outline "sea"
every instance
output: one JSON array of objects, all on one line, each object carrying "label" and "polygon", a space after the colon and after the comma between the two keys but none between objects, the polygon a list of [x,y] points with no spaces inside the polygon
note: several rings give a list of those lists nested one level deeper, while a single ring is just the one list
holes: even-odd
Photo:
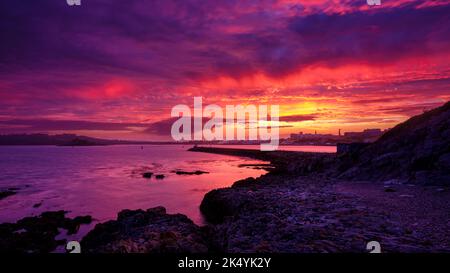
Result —
[{"label": "sea", "polygon": [[[204,196],[209,190],[231,186],[235,181],[249,177],[258,177],[266,173],[265,169],[257,168],[251,165],[268,163],[263,161],[240,157],[187,151],[191,146],[185,145],[114,145],[112,146],[0,146],[0,190],[12,189],[18,193],[0,200],[0,223],[15,222],[23,217],[40,215],[44,211],[66,210],[68,218],[83,215],[90,215],[95,219],[91,225],[84,226],[76,236],[82,236],[97,223],[117,218],[118,212],[124,209],[146,209],[158,206],[164,206],[168,213],[183,213],[199,225],[206,224],[198,208]],[[315,152],[336,152],[336,146],[281,146],[280,150]],[[259,149],[259,145],[228,145],[219,147],[230,148]],[[191,172],[199,170],[208,173],[199,175],[177,175],[176,170]],[[149,179],[142,176],[145,171],[154,173],[153,177]],[[155,174],[163,174],[165,179],[155,179]]]}]

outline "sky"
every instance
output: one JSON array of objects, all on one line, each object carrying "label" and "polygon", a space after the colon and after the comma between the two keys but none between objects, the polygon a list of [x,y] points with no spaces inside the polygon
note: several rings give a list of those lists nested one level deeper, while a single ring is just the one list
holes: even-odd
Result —
[{"label": "sky", "polygon": [[203,104],[231,105],[280,105],[281,136],[297,132],[337,133],[339,128],[344,132],[362,130],[366,128],[390,128],[414,115],[443,104],[450,99],[450,1],[382,0],[381,6],[368,6],[365,0],[299,0],[261,0],[257,1],[217,0],[154,0],[81,0],[81,6],[68,6],[65,0],[0,0],[0,134],[17,133],[74,133],[96,137],[147,140],[170,140],[171,108],[178,104],[193,105],[194,96],[203,96]]}]

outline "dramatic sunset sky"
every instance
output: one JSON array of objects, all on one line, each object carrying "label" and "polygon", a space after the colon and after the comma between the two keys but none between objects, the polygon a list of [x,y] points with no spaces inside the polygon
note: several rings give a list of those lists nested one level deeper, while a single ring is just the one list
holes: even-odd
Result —
[{"label": "dramatic sunset sky", "polygon": [[171,124],[170,111],[175,104],[193,104],[193,96],[203,96],[204,104],[280,104],[283,135],[298,131],[336,134],[340,127],[344,132],[373,128],[389,128],[411,116],[442,104],[450,99],[450,1],[382,0],[382,6],[368,6],[365,0],[342,1],[308,0],[266,0],[255,1],[217,0],[150,1],[144,0],[82,0],[82,6],[69,7],[64,0],[1,0],[0,8],[0,133],[72,133],[108,138],[155,140],[168,139]]}]

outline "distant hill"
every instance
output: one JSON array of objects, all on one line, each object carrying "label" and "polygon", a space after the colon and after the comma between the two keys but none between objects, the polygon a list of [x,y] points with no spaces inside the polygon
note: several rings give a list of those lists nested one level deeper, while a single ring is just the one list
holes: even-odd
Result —
[{"label": "distant hill", "polygon": [[[379,180],[400,179],[419,184],[450,184],[450,102],[440,107],[411,118],[395,127],[383,135],[380,139],[364,148],[357,153],[343,159],[344,165],[350,167],[343,167],[343,172],[341,177],[346,178],[365,180]],[[353,164],[347,164],[350,159]]]},{"label": "distant hill", "polygon": [[153,142],[125,141],[119,140],[109,140],[76,135],[74,134],[62,134],[58,135],[38,134],[11,134],[9,135],[0,135],[0,145],[50,145],[73,146],[85,146],[106,145],[129,144],[157,144]]}]

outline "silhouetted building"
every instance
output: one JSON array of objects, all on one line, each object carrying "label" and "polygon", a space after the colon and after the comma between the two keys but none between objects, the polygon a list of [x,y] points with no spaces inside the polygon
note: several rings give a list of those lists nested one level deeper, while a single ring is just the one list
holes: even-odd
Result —
[{"label": "silhouetted building", "polygon": [[300,132],[291,134],[289,139],[284,142],[291,144],[318,145],[334,145],[338,143],[366,143],[375,141],[385,132],[380,129],[376,128],[377,129],[366,129],[360,132],[345,132],[343,135],[341,129],[338,130],[338,135],[328,134],[318,134],[316,130],[313,134]]}]

